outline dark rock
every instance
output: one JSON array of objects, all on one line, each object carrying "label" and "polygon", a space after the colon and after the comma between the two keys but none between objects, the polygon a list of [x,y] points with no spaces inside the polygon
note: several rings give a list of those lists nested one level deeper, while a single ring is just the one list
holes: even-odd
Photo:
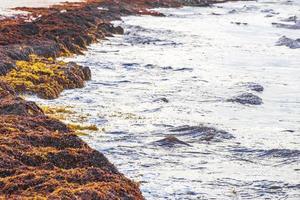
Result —
[{"label": "dark rock", "polygon": [[251,93],[244,93],[240,95],[239,95],[228,100],[227,101],[231,102],[235,102],[245,105],[259,105],[263,104],[263,102],[261,98]]}]

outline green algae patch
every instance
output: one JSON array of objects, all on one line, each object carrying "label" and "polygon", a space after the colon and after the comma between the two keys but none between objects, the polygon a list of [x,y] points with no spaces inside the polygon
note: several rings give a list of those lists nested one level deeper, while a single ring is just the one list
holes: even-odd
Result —
[{"label": "green algae patch", "polygon": [[89,131],[99,131],[99,128],[95,125],[88,125],[84,126],[86,125],[72,124],[70,124],[68,125],[71,130],[80,131],[86,130]]},{"label": "green algae patch", "polygon": [[77,136],[88,136],[89,134],[84,132],[76,131],[74,134]]},{"label": "green algae patch", "polygon": [[41,108],[45,114],[51,117],[56,119],[61,120],[68,122],[70,122],[71,121],[75,123],[70,123],[68,124],[68,128],[73,131],[75,135],[80,136],[88,136],[90,131],[91,132],[97,132],[97,131],[101,132],[105,132],[105,128],[100,128],[100,129],[95,125],[81,125],[82,123],[86,121],[87,116],[84,116],[72,110],[75,107],[69,106],[56,106],[40,105]]},{"label": "green algae patch", "polygon": [[23,94],[27,93],[30,94],[34,94],[38,95],[38,97],[46,99],[52,99],[57,98],[64,89],[69,89],[80,88],[84,87],[84,81],[89,80],[90,78],[90,72],[89,68],[85,68],[80,66],[75,63],[68,63],[61,61],[57,61],[50,58],[50,59],[38,57],[32,54],[29,61],[16,61],[16,67],[3,77],[1,79],[7,83],[18,93]]},{"label": "green algae patch", "polygon": [[80,136],[87,136],[90,134],[88,133],[95,132],[105,132],[105,129],[104,128],[100,128],[100,129],[95,125],[88,125],[72,124],[68,124],[68,128],[73,131],[75,135]]},{"label": "green algae patch", "polygon": [[[45,114],[53,118],[60,120],[70,121],[72,118],[76,118],[78,114],[74,111],[73,111],[71,106],[56,106],[40,105],[41,108]],[[99,128],[95,125],[81,125],[79,121],[75,119],[76,124],[70,123],[69,122],[68,127],[76,133],[76,135],[88,135],[85,133],[81,131],[99,131]],[[79,115],[80,119],[81,118],[85,116]]]},{"label": "green algae patch", "polygon": [[52,106],[40,105],[41,108],[45,114],[53,118],[60,120],[68,120],[66,119],[71,117],[69,116],[76,114],[76,112],[71,109],[73,107],[69,106]]},{"label": "green algae patch", "polygon": [[58,107],[50,106],[40,106],[44,112],[46,114],[51,115],[55,114],[54,115],[58,113],[67,114],[75,114],[75,111],[72,111],[70,106],[56,106]]}]

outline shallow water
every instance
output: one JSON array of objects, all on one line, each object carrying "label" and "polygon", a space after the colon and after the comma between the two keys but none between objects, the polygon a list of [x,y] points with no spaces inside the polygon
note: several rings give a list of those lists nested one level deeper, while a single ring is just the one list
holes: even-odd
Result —
[{"label": "shallow water", "polygon": [[[126,17],[120,22],[126,30],[125,36],[116,36],[102,43],[92,45],[85,55],[69,59],[92,69],[93,78],[85,88],[65,91],[59,99],[48,101],[27,97],[43,104],[73,106],[75,111],[85,116],[81,123],[95,124],[104,130],[81,137],[96,149],[102,152],[125,174],[136,181],[140,181],[144,196],[149,199],[300,199],[300,50],[275,45],[278,39],[283,36],[295,39],[300,36],[300,30],[296,30],[274,27],[272,23],[300,13],[300,2],[262,1],[259,2],[240,2],[221,4],[208,8],[159,9],[169,17],[136,16]],[[244,93],[250,93],[262,99],[263,105],[245,105],[227,100]],[[173,135],[189,145],[160,146],[152,142],[160,140],[169,135]],[[259,92],[252,90],[251,84],[263,86],[265,91]],[[68,121],[80,122],[75,116]]]}]

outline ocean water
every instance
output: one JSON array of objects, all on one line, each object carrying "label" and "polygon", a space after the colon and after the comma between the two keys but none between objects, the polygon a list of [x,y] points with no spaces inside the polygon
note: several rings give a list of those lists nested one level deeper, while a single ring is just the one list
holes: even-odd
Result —
[{"label": "ocean water", "polygon": [[[277,46],[276,42],[283,36],[294,39],[300,38],[300,29],[278,28],[271,23],[293,24],[285,21],[286,18],[300,14],[300,1],[284,1],[232,2],[204,8],[188,7],[177,9],[158,9],[168,17],[136,16],[125,17],[114,24],[125,27],[125,33],[89,47],[85,55],[66,59],[92,68],[92,80],[87,83],[85,88],[65,91],[58,99],[49,101],[27,97],[41,104],[71,106],[78,114],[68,118],[67,122],[86,124],[96,124],[101,130],[81,137],[91,146],[102,152],[128,177],[141,183],[141,189],[146,199],[274,199],[300,200],[300,49],[292,49],[286,46]],[[228,100],[245,93],[254,95],[264,103],[260,105],[242,104]],[[185,143],[173,145],[159,141],[171,135]],[[260,91],[262,85],[265,91]]]}]

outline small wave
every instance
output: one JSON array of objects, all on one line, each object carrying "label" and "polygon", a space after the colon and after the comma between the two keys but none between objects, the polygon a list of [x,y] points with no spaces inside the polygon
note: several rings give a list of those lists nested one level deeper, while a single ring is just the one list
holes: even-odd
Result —
[{"label": "small wave", "polygon": [[299,158],[300,160],[300,150],[281,149],[272,149],[270,150],[260,150],[259,157],[266,157],[283,158]]},{"label": "small wave", "polygon": [[186,136],[192,139],[190,140],[194,142],[197,141],[210,141],[219,142],[225,139],[233,139],[234,137],[233,135],[225,131],[216,129],[216,128],[204,126],[203,125],[197,126],[193,126],[183,125],[185,126],[181,126],[169,129],[169,131],[173,133],[178,133],[175,135],[180,136]]},{"label": "small wave", "polygon": [[299,162],[300,160],[300,150],[282,149],[271,149],[267,150],[261,149],[254,149],[243,147],[238,147],[240,148],[235,148],[230,151],[236,156],[238,156],[240,160],[245,160],[245,159],[253,161],[259,159],[280,159],[281,163],[281,165],[288,164],[295,162]]}]

